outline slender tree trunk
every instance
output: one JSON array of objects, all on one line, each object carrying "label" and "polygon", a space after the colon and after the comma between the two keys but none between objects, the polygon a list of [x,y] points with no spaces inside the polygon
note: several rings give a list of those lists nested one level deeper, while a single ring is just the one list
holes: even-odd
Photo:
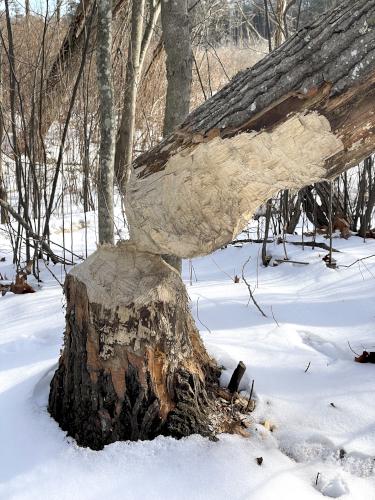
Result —
[{"label": "slender tree trunk", "polygon": [[99,242],[113,244],[114,240],[113,190],[115,141],[114,140],[115,128],[113,99],[112,76],[111,54],[112,50],[112,0],[99,0],[97,7],[97,73],[100,104],[100,136],[99,169],[98,196],[98,208]]},{"label": "slender tree trunk", "polygon": [[138,92],[145,58],[160,12],[160,2],[154,4],[153,0],[149,0],[149,13],[147,25],[143,31],[145,12],[145,0],[133,0],[132,8],[131,31],[129,43],[125,82],[124,100],[121,121],[117,136],[115,156],[115,173],[118,184],[123,195],[126,195],[126,186],[129,180],[133,155],[134,136],[135,132],[136,106]]},{"label": "slender tree trunk", "polygon": [[60,23],[61,17],[61,12],[62,0],[57,0],[56,5],[56,19],[58,24]]},{"label": "slender tree trunk", "polygon": [[[163,34],[165,52],[167,57],[166,61],[167,77],[167,91],[165,111],[163,131],[164,136],[169,135],[186,117],[189,111],[191,92],[193,58],[188,10],[189,0],[182,0],[178,2],[171,1],[167,2],[162,2],[162,10],[161,15]],[[164,257],[167,262],[181,272],[182,266],[182,262],[180,258],[172,255],[165,255]]]},{"label": "slender tree trunk", "polygon": [[124,100],[120,126],[117,137],[115,159],[115,171],[118,184],[124,195],[130,174],[130,168],[132,160],[134,133],[136,113],[136,103],[140,77],[141,70],[140,61],[145,11],[145,0],[132,0],[131,30],[129,42],[126,71]]},{"label": "slender tree trunk", "polygon": [[[3,106],[3,73],[2,50],[2,46],[0,46],[0,199],[7,201],[7,192],[5,187],[3,167],[2,158],[2,146],[4,130],[3,119],[3,115],[4,111]],[[3,206],[1,206],[0,211],[0,223],[5,224],[8,219],[7,212]]]},{"label": "slender tree trunk", "polygon": [[275,47],[279,47],[285,40],[286,38],[285,19],[285,15],[287,7],[287,0],[277,0],[275,16],[276,18],[275,42]]},{"label": "slender tree trunk", "polygon": [[261,253],[263,265],[267,267],[270,261],[270,259],[268,255],[267,254],[267,243],[268,237],[271,218],[272,204],[272,199],[269,199],[266,204],[265,225],[264,235],[262,247],[262,253]]},{"label": "slender tree trunk", "polygon": [[368,182],[368,191],[369,193],[365,210],[361,219],[361,224],[359,232],[359,235],[365,238],[368,230],[370,229],[371,219],[375,203],[375,192],[373,174],[372,170],[373,164],[372,157],[368,157],[365,161],[364,175],[367,174]]}]

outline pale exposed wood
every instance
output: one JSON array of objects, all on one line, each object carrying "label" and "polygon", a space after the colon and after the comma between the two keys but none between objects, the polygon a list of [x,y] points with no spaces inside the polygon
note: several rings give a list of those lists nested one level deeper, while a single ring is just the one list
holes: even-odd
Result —
[{"label": "pale exposed wood", "polygon": [[[253,67],[238,74],[229,84],[190,115],[178,129],[158,146],[136,160],[128,200],[128,214],[132,238],[142,247],[160,253],[171,253],[185,258],[209,253],[232,240],[242,228],[257,206],[282,188],[300,188],[311,182],[331,178],[370,154],[374,148],[375,112],[375,0],[345,1],[311,25],[300,30],[283,45]],[[291,155],[289,145],[298,148]]]}]

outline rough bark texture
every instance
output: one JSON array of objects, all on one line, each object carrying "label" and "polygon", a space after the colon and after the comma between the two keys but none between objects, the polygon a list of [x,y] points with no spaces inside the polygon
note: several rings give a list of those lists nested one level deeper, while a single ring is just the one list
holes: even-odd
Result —
[{"label": "rough bark texture", "polygon": [[140,247],[161,253],[171,253],[184,258],[206,254],[231,241],[242,228],[257,206],[283,188],[298,188],[320,179],[331,178],[370,154],[373,148],[375,125],[375,0],[359,0],[344,3],[295,35],[251,69],[239,73],[229,84],[190,115],[178,129],[157,147],[137,159],[128,197],[131,235]]},{"label": "rough bark texture", "polygon": [[99,161],[98,204],[99,243],[114,243],[113,201],[114,162],[115,148],[115,118],[113,100],[112,75],[112,63],[111,59],[112,49],[112,0],[102,0],[98,3],[97,10],[97,74],[100,109],[100,138]]},{"label": "rough bark texture", "polygon": [[161,433],[180,437],[195,433],[210,435],[215,432],[209,417],[212,410],[212,396],[210,392],[217,384],[219,371],[204,349],[188,307],[188,297],[180,275],[159,256],[143,253],[129,242],[115,247],[103,246],[69,274],[65,284],[67,302],[65,344],[58,368],[52,381],[48,409],[60,426],[76,439],[78,444],[98,449],[111,442],[121,440],[151,439]]},{"label": "rough bark texture", "polygon": [[177,2],[172,0],[168,2],[162,2],[161,17],[163,33],[164,47],[167,56],[166,61],[167,77],[168,87],[167,85],[166,107],[163,131],[164,136],[169,135],[186,117],[189,111],[191,90],[192,74],[192,53],[190,29],[188,11],[188,0],[182,0]]},{"label": "rough bark texture", "polygon": [[287,9],[287,0],[277,0],[276,5],[275,18],[276,22],[275,37],[275,47],[278,47],[285,41],[286,37],[285,29],[286,25],[285,21],[285,17]]}]

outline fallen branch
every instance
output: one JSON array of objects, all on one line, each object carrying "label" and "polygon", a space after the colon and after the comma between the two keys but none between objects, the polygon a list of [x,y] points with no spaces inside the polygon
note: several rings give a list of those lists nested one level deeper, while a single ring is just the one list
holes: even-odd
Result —
[{"label": "fallen branch", "polygon": [[303,265],[309,265],[309,262],[296,261],[292,260],[280,259],[275,259],[273,260],[279,264],[284,263],[298,264]]},{"label": "fallen branch", "polygon": [[[315,248],[315,247],[323,249],[329,251],[330,249],[329,245],[325,244],[327,243],[308,242],[287,242],[290,244],[298,246],[304,246],[311,247]],[[340,251],[336,249],[332,248],[332,252],[335,252],[340,253]]]},{"label": "fallen branch", "polygon": [[[262,239],[254,239],[249,238],[245,239],[241,239],[234,240],[228,244],[233,245],[241,243],[263,243],[264,240]],[[271,239],[267,239],[267,243],[271,243],[275,240]]]}]

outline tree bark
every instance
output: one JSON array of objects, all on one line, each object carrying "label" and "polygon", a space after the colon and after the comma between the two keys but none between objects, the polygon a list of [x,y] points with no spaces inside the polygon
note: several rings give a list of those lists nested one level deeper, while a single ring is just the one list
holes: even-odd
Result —
[{"label": "tree bark", "polygon": [[[193,55],[192,51],[190,25],[188,11],[188,0],[182,0],[178,2],[162,2],[161,19],[162,23],[164,46],[166,54],[167,84],[167,91],[163,131],[164,137],[167,136],[185,119],[189,112],[191,93]],[[182,262],[180,257],[173,255],[164,255],[165,260],[171,265],[181,272],[182,268]]]},{"label": "tree bark", "polygon": [[98,197],[98,211],[99,243],[114,244],[114,229],[113,184],[114,176],[115,130],[112,78],[112,64],[111,60],[112,46],[112,0],[102,0],[98,2],[97,11],[97,72],[100,108],[100,137]]},{"label": "tree bark", "polygon": [[143,31],[143,23],[145,12],[145,0],[132,0],[131,31],[129,42],[126,71],[124,100],[120,126],[118,132],[116,144],[115,163],[115,169],[117,181],[122,193],[125,193],[126,186],[128,181],[132,159],[136,106],[137,92],[139,85],[140,69],[140,61]]},{"label": "tree bark", "polygon": [[375,0],[347,1],[297,34],[253,68],[242,72],[212,98],[188,116],[184,123],[159,146],[137,159],[130,181],[127,207],[131,241],[117,246],[103,246],[68,275],[66,283],[67,305],[65,344],[58,369],[51,383],[49,410],[63,428],[81,444],[97,449],[118,439],[149,439],[160,433],[183,436],[196,432],[207,436],[223,430],[224,413],[220,413],[215,391],[219,373],[203,347],[189,311],[187,295],[178,273],[160,257],[164,254],[191,257],[209,253],[234,239],[259,205],[283,188],[297,189],[323,179],[329,179],[371,153],[374,133],[375,55]]},{"label": "tree bark", "polygon": [[358,233],[361,237],[366,238],[367,232],[371,229],[370,227],[372,215],[375,203],[375,193],[373,173],[372,174],[373,160],[371,156],[365,159],[364,176],[367,172],[368,182],[368,198],[365,210],[361,219],[361,223],[360,228]]},{"label": "tree bark", "polygon": [[287,0],[277,0],[275,16],[276,20],[275,39],[275,48],[279,47],[286,39],[286,23],[285,17],[287,9]]},{"label": "tree bark", "polygon": [[135,128],[136,110],[136,104],[141,75],[145,58],[160,12],[160,1],[155,6],[153,1],[149,1],[149,16],[148,23],[143,31],[143,27],[145,14],[145,0],[133,0],[132,6],[131,31],[129,43],[125,82],[124,99],[120,126],[117,135],[115,157],[115,172],[117,181],[122,194],[126,195],[126,186],[128,182],[131,170],[131,166],[133,155],[133,148]]},{"label": "tree bark", "polygon": [[[7,201],[7,193],[4,180],[3,165],[2,146],[4,133],[3,114],[4,113],[3,108],[3,70],[2,51],[2,47],[0,47],[0,112],[1,110],[0,117],[0,199]],[[0,208],[0,224],[4,224],[8,221],[8,217],[7,212],[2,205]]]}]

